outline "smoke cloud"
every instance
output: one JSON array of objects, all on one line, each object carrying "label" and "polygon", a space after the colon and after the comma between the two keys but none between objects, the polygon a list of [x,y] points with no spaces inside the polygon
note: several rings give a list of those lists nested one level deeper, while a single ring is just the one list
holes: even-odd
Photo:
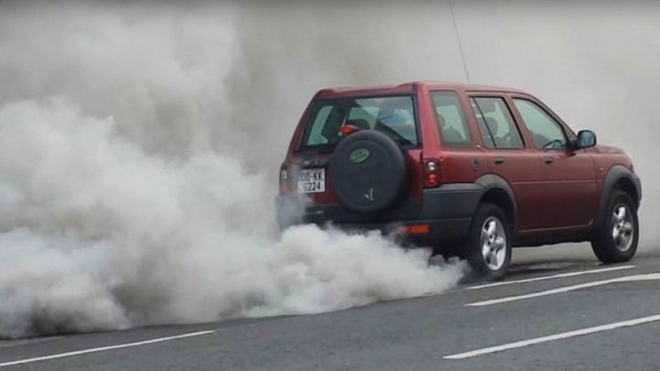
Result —
[{"label": "smoke cloud", "polygon": [[[426,2],[253,2],[233,3],[152,3],[0,2],[0,276],[0,337],[19,337],[68,332],[121,329],[139,325],[212,321],[238,317],[321,312],[445,290],[460,280],[463,265],[429,266],[427,250],[405,251],[378,235],[352,236],[302,225],[278,235],[272,218],[278,168],[300,114],[315,91],[328,86],[400,83],[417,79],[465,81],[466,76],[448,3]],[[654,117],[660,117],[652,88],[659,86],[660,72],[656,63],[660,28],[656,24],[660,7],[645,2],[560,4],[468,1],[454,4],[457,25],[471,82],[519,87],[538,95],[575,128],[594,128],[602,142],[624,147],[631,154],[644,181],[645,197],[641,213],[643,245],[651,249],[660,237],[653,229],[659,182],[653,171],[656,154]]]},{"label": "smoke cloud", "polygon": [[[280,28],[289,15],[280,13],[281,23],[270,23],[262,8],[198,4],[191,10],[168,5],[41,4],[37,6],[1,3],[0,16],[0,101],[0,312],[0,337],[10,338],[72,332],[119,329],[140,325],[213,321],[237,317],[320,312],[445,290],[455,285],[462,275],[463,265],[428,266],[428,250],[405,251],[381,235],[353,236],[309,226],[292,228],[279,235],[274,224],[273,198],[277,190],[276,172],[296,120],[314,90],[331,81],[301,79],[300,72],[315,76],[315,62],[304,55],[316,55],[316,37],[289,40],[295,29]],[[313,19],[323,19],[317,10],[307,9]],[[278,37],[265,38],[273,27]]]}]

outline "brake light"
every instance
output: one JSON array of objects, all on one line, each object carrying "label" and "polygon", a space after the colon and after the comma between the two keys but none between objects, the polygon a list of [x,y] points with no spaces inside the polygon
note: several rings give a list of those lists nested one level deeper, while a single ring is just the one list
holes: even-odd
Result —
[{"label": "brake light", "polygon": [[359,130],[358,129],[356,126],[350,125],[347,125],[340,127],[339,131],[343,136],[347,136]]},{"label": "brake light", "polygon": [[424,183],[425,187],[429,188],[433,188],[439,186],[440,182],[440,168],[439,164],[437,160],[424,160]]},{"label": "brake light", "polygon": [[289,171],[286,165],[287,164],[283,164],[280,170],[279,184],[280,186],[280,193],[284,194],[289,193],[291,192],[290,181],[290,176]]}]

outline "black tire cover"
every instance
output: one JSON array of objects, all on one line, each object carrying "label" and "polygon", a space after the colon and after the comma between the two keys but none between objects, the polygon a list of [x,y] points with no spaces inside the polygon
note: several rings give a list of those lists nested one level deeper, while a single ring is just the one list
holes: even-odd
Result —
[{"label": "black tire cover", "polygon": [[329,181],[341,204],[351,211],[362,213],[371,213],[383,210],[394,205],[405,187],[407,175],[407,165],[403,151],[393,140],[384,134],[373,131],[360,131],[350,135],[341,141],[335,149],[329,163]]}]

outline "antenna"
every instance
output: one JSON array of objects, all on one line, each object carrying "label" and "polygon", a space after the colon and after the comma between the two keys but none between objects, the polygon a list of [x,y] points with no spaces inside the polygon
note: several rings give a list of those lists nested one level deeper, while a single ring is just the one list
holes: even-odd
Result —
[{"label": "antenna", "polygon": [[464,52],[462,46],[460,35],[458,29],[456,20],[453,7],[452,2],[453,1],[449,0],[449,6],[452,17],[454,27],[460,53],[462,62],[463,63],[464,71],[467,81],[468,84],[470,84],[470,78],[465,58]]}]

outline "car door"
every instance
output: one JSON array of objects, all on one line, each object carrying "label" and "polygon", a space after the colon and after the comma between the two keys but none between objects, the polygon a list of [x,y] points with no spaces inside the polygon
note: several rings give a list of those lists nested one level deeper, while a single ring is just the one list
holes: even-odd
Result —
[{"label": "car door", "polygon": [[552,112],[540,102],[530,97],[524,96],[515,96],[511,98],[517,115],[528,131],[534,149],[542,156],[543,164],[542,168],[543,176],[547,183],[549,192],[544,207],[548,214],[546,228],[564,228],[584,226],[592,222],[597,209],[597,187],[594,162],[587,150],[572,150],[570,144],[575,136]]},{"label": "car door", "polygon": [[497,94],[480,93],[470,96],[471,105],[475,115],[483,147],[488,157],[490,172],[506,180],[513,190],[517,208],[518,221],[517,228],[519,233],[542,228],[547,223],[544,219],[544,200],[548,192],[546,184],[539,180],[542,176],[542,165],[539,156],[523,138],[520,129],[512,116],[510,108],[503,96]]}]

